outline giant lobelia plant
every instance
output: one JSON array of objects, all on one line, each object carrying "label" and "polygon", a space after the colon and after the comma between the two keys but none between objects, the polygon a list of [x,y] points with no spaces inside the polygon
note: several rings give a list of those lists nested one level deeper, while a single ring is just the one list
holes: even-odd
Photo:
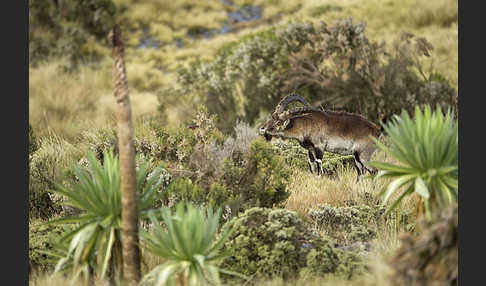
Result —
[{"label": "giant lobelia plant", "polygon": [[450,110],[444,115],[438,106],[434,113],[429,106],[425,106],[423,113],[416,105],[413,120],[405,110],[400,116],[395,116],[391,122],[383,125],[385,132],[389,135],[391,143],[389,147],[375,139],[377,146],[387,154],[397,160],[398,164],[379,162],[370,162],[369,164],[379,169],[377,177],[387,177],[393,179],[382,192],[385,204],[396,193],[400,194],[388,209],[387,213],[396,208],[404,198],[414,193],[418,194],[421,198],[417,207],[417,211],[419,215],[425,211],[426,218],[430,220],[432,210],[457,203],[458,197],[458,127]]},{"label": "giant lobelia plant", "polygon": [[[156,212],[152,212],[148,215],[154,227],[152,232],[142,231],[142,242],[149,252],[157,256],[167,259],[167,261],[151,270],[141,281],[141,285],[174,285],[177,279],[179,285],[205,285],[210,284],[221,285],[220,273],[234,275],[247,280],[246,276],[230,271],[219,268],[218,263],[227,256],[227,252],[219,252],[234,229],[226,226],[218,236],[218,228],[221,209],[215,211],[210,207],[205,210],[196,208],[191,204],[185,204],[181,202],[176,207],[175,214],[171,213],[169,208],[163,208]],[[165,224],[165,229],[161,227],[161,221]]]},{"label": "giant lobelia plant", "polygon": [[[99,278],[120,278],[122,273],[121,222],[121,214],[122,210],[120,185],[121,183],[119,159],[110,151],[104,153],[104,160],[102,165],[97,161],[93,153],[89,153],[90,171],[80,166],[75,166],[73,170],[79,180],[69,188],[57,183],[57,190],[53,191],[67,198],[64,204],[81,210],[81,215],[60,218],[49,222],[59,224],[75,224],[61,239],[56,253],[59,259],[54,272],[66,272],[71,270],[76,278],[83,272],[86,276],[93,271]],[[158,190],[163,181],[159,178],[162,173],[161,167],[157,167],[148,178],[151,163],[144,160],[136,171],[136,186],[139,216],[141,216],[155,204],[158,196]]]}]

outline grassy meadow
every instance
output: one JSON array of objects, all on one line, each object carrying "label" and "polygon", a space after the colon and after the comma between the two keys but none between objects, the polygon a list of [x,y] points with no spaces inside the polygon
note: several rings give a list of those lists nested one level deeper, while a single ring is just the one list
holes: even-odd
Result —
[{"label": "grassy meadow", "polygon": [[[252,207],[282,208],[295,213],[312,233],[338,240],[340,247],[360,246],[362,242],[345,229],[334,236],[332,229],[318,222],[312,213],[322,205],[338,212],[361,206],[377,211],[382,202],[381,191],[391,182],[390,178],[374,178],[369,176],[357,183],[355,168],[342,156],[329,154],[328,173],[318,177],[308,171],[306,152],[298,146],[283,150],[277,139],[266,143],[257,132],[272,110],[261,109],[250,118],[248,109],[234,116],[236,123],[228,132],[219,128],[219,122],[231,121],[226,117],[235,105],[246,103],[251,96],[263,98],[263,94],[251,95],[252,90],[237,82],[229,94],[240,96],[236,101],[222,101],[219,114],[213,114],[209,100],[205,101],[201,94],[211,94],[214,90],[198,82],[185,83],[182,68],[191,69],[195,63],[203,62],[202,68],[193,71],[204,79],[204,63],[217,63],[226,50],[260,33],[298,23],[318,25],[323,21],[330,26],[342,19],[352,18],[353,24],[364,23],[366,35],[370,41],[378,43],[384,41],[389,49],[394,49],[393,42],[406,32],[425,38],[433,47],[429,56],[423,59],[422,66],[426,74],[438,73],[458,93],[458,0],[324,0],[257,0],[209,1],[187,0],[172,1],[160,0],[114,0],[126,47],[125,56],[137,153],[137,167],[143,158],[151,160],[151,168],[160,164],[168,172],[171,183],[163,187],[161,205],[172,205],[173,200],[191,200],[197,203],[218,202],[231,206],[234,215]],[[70,57],[53,54],[38,58],[29,65],[29,122],[35,134],[35,150],[29,153],[30,180],[29,185],[29,212],[30,252],[52,248],[56,235],[43,232],[35,239],[39,225],[70,213],[63,205],[63,198],[51,192],[55,181],[69,187],[78,179],[71,169],[74,164],[86,164],[87,153],[92,152],[101,160],[103,150],[117,147],[116,122],[112,78],[111,50],[106,41],[89,36],[79,48],[80,52],[97,55],[96,59],[82,60],[72,69]],[[301,276],[292,278],[253,276],[248,283],[240,280],[224,280],[226,285],[393,285],[394,269],[390,263],[402,244],[401,239],[406,233],[417,236],[415,207],[423,201],[418,194],[406,197],[394,212],[362,226],[371,234],[365,238],[372,250],[357,253],[364,261],[364,269],[351,277],[333,274]],[[52,275],[55,264],[36,252],[35,263],[31,262],[29,285],[42,286],[66,285],[74,283],[70,276]],[[142,275],[166,261],[142,248]],[[258,7],[251,20],[232,20],[229,15],[238,15],[242,7]],[[397,160],[378,149],[371,160],[396,164]],[[41,39],[50,29],[42,26],[31,26],[31,34]],[[186,128],[191,123],[199,124],[199,129]],[[94,281],[92,285],[106,285],[104,281]],[[388,146],[387,135],[379,139]],[[215,70],[225,79],[224,71]],[[391,202],[400,195],[394,193]],[[256,173],[245,171],[254,168]],[[207,82],[214,80],[208,75]]]}]

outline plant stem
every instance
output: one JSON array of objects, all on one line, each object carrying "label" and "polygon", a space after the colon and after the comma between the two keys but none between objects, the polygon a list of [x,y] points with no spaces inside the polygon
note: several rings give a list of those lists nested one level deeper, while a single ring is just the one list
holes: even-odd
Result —
[{"label": "plant stem", "polygon": [[122,237],[123,273],[125,282],[129,285],[136,285],[140,279],[141,275],[140,270],[140,255],[138,245],[138,218],[137,209],[136,186],[135,153],[133,138],[133,130],[128,85],[126,74],[124,58],[124,47],[119,26],[114,24],[112,37],[114,66],[113,71],[114,95],[116,100],[119,152],[121,177],[122,227]]}]

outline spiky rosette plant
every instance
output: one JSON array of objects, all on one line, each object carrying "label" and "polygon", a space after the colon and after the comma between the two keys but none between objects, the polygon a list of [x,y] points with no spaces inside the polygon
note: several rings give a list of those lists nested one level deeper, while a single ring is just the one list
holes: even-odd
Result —
[{"label": "spiky rosette plant", "polygon": [[441,208],[457,202],[458,198],[458,127],[450,110],[444,115],[438,106],[434,113],[429,106],[425,107],[423,112],[416,106],[413,120],[405,110],[400,116],[395,116],[391,122],[383,125],[385,132],[389,135],[391,143],[389,147],[375,139],[376,143],[380,149],[398,161],[398,164],[379,162],[371,162],[370,165],[380,169],[376,177],[386,177],[394,179],[384,188],[381,194],[384,198],[383,203],[387,202],[396,193],[400,193],[388,209],[387,213],[396,208],[404,198],[414,193],[418,194],[421,198],[418,212],[419,216],[425,209],[426,217],[430,220],[431,208]]},{"label": "spiky rosette plant", "polygon": [[[221,285],[219,273],[235,275],[247,280],[246,276],[219,268],[216,264],[228,255],[224,252],[219,251],[233,231],[233,227],[226,227],[218,236],[218,227],[220,216],[220,208],[214,212],[210,206],[206,211],[199,209],[190,204],[179,203],[176,207],[175,213],[171,215],[170,208],[162,208],[159,213],[154,212],[148,215],[154,226],[153,230],[149,232],[145,231],[141,232],[143,245],[154,255],[167,259],[167,262],[157,266],[148,273],[141,281],[141,285],[173,285],[177,277],[178,285],[205,285],[210,284]],[[161,221],[165,224],[165,229],[161,227]]]},{"label": "spiky rosette plant", "polygon": [[[100,164],[93,153],[89,153],[90,171],[78,165],[73,167],[73,171],[79,179],[69,188],[57,183],[57,190],[52,190],[68,199],[63,204],[81,210],[81,215],[60,218],[49,222],[57,224],[74,224],[73,228],[60,239],[59,248],[57,252],[58,260],[55,272],[72,270],[75,275],[81,270],[86,274],[89,265],[90,272],[94,272],[98,277],[103,278],[108,276],[113,279],[116,273],[121,275],[122,258],[121,253],[121,213],[122,209],[120,184],[121,184],[119,159],[110,151],[104,153],[104,163]],[[147,180],[147,176],[150,170],[150,163],[144,161],[136,171],[138,202],[138,211],[140,216],[153,206],[157,199],[157,191],[163,181],[159,179],[162,169],[158,166]]]}]

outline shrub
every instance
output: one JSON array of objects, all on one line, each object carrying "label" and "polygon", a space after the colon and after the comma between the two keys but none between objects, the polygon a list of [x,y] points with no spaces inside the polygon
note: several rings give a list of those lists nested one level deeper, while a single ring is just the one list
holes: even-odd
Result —
[{"label": "shrub", "polygon": [[232,200],[237,200],[241,202],[239,208],[231,210],[235,213],[254,206],[263,207],[274,207],[279,205],[288,198],[289,194],[286,188],[290,174],[290,170],[285,167],[279,157],[273,154],[271,147],[261,138],[253,140],[250,144],[250,150],[248,156],[238,158],[238,153],[233,153],[232,159],[226,159],[224,165],[224,173],[220,182],[230,190]]},{"label": "shrub", "polygon": [[55,188],[54,181],[66,183],[72,179],[69,169],[79,158],[81,153],[78,148],[58,136],[53,135],[44,137],[39,141],[39,149],[30,156],[29,169],[29,218],[35,218],[48,219],[54,215],[61,213],[62,209],[58,198],[50,191]]},{"label": "shrub", "polygon": [[[191,63],[189,67],[181,67],[178,71],[178,81],[179,89],[170,89],[160,94],[169,93],[188,96],[193,100],[203,103],[211,114],[217,114],[220,119],[217,126],[225,132],[230,131],[237,121],[244,118],[252,125],[260,111],[272,109],[279,99],[277,78],[281,69],[286,65],[286,48],[275,34],[274,28],[246,36],[236,42],[231,43],[221,48],[213,61],[203,61],[197,60]],[[163,98],[159,97],[159,102],[164,102]]]},{"label": "shrub", "polygon": [[55,262],[50,260],[48,256],[45,252],[53,249],[53,248],[62,236],[64,232],[64,228],[62,226],[50,225],[40,222],[33,222],[29,224],[29,261],[30,273],[34,270],[43,271],[54,270]]},{"label": "shrub", "polygon": [[322,205],[310,211],[310,216],[318,227],[320,229],[325,231],[325,232],[339,243],[348,244],[359,241],[368,241],[374,239],[378,230],[377,227],[385,210],[383,207],[372,207],[364,205],[345,207],[335,207],[326,205]]},{"label": "shrub", "polygon": [[171,206],[175,206],[178,202],[183,201],[192,202],[196,204],[200,204],[205,201],[205,197],[204,190],[197,184],[193,183],[191,179],[183,177],[179,177],[170,183],[166,191],[164,192],[162,197],[164,205]]},{"label": "shrub", "polygon": [[420,220],[421,227],[424,231],[417,236],[406,232],[401,238],[401,246],[389,262],[396,272],[391,279],[392,285],[457,285],[458,281],[458,210],[457,205],[443,209],[432,221]]},{"label": "shrub", "polygon": [[29,1],[29,63],[34,65],[50,56],[65,56],[69,58],[74,67],[81,60],[100,56],[96,52],[86,47],[86,43],[88,43],[90,38],[94,38],[100,41],[104,39],[113,25],[116,7],[112,0],[92,0],[44,1]]},{"label": "shrub", "polygon": [[414,193],[418,194],[421,198],[421,203],[417,210],[420,215],[425,207],[425,215],[430,219],[430,211],[436,208],[441,208],[457,203],[458,195],[458,129],[457,122],[454,122],[452,114],[449,110],[445,116],[437,106],[436,112],[431,111],[430,107],[426,106],[423,112],[416,106],[415,111],[415,117],[413,121],[405,110],[400,116],[396,116],[392,122],[383,125],[386,133],[390,136],[391,146],[387,146],[375,139],[378,147],[399,162],[399,164],[373,162],[369,164],[379,169],[377,177],[387,177],[393,179],[381,193],[384,197],[383,203],[387,202],[395,193],[400,193],[399,197],[395,199],[388,211],[392,210],[406,197]]},{"label": "shrub", "polygon": [[[171,205],[180,200],[187,199],[198,205],[212,204],[216,207],[225,207],[225,217],[230,214],[234,215],[246,208],[255,206],[266,207],[276,206],[283,202],[289,195],[286,189],[290,174],[290,170],[285,166],[280,158],[273,153],[270,145],[257,135],[254,129],[250,128],[248,124],[241,122],[235,127],[236,136],[227,138],[222,145],[217,140],[221,137],[210,136],[206,139],[201,139],[195,144],[185,166],[189,167],[188,178],[177,180],[171,185],[165,195],[165,202]],[[200,138],[205,136],[194,133]]]},{"label": "shrub", "polygon": [[234,128],[234,137],[229,137],[224,140],[222,144],[214,139],[210,141],[196,144],[195,149],[189,161],[189,167],[194,171],[198,173],[198,179],[206,188],[215,181],[219,179],[224,173],[224,163],[225,159],[236,160],[234,161],[243,162],[249,155],[251,142],[258,137],[255,129],[250,127],[247,123],[239,121]]},{"label": "shrub", "polygon": [[229,222],[236,228],[225,245],[230,256],[223,261],[223,267],[256,278],[262,278],[283,277],[284,279],[295,278],[300,275],[316,275],[337,274],[349,277],[359,266],[359,259],[354,254],[345,252],[335,247],[335,243],[330,238],[314,236],[294,212],[283,209],[251,208]]},{"label": "shrub", "polygon": [[[195,182],[187,178],[178,178],[170,185],[164,195],[165,202],[170,205],[182,200],[187,200],[200,205],[211,204],[216,207],[226,207],[225,216],[230,214],[232,216],[247,208],[255,206],[264,207],[271,207],[280,205],[289,195],[286,188],[289,178],[290,172],[276,155],[274,155],[269,145],[261,139],[256,139],[250,143],[248,153],[244,155],[234,152],[232,156],[225,158],[218,176],[200,178]],[[212,153],[205,153],[205,156],[211,157]]]}]

